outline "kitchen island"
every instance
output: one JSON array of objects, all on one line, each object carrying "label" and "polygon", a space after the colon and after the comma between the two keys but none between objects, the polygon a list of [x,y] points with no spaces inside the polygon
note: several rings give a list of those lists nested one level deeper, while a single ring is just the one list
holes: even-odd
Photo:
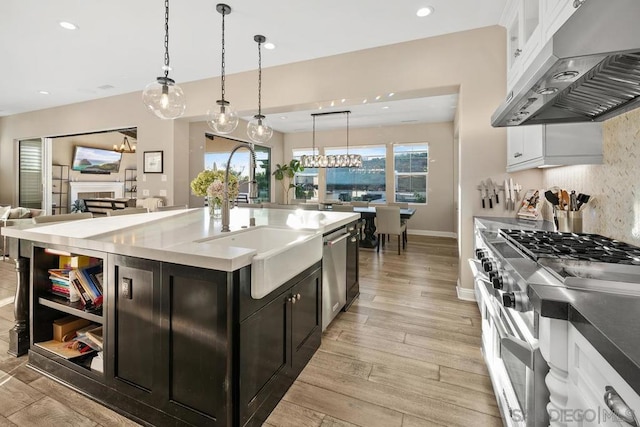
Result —
[{"label": "kitchen island", "polygon": [[[348,213],[241,208],[232,210],[231,233],[220,233],[220,222],[210,219],[206,208],[84,220],[3,231],[11,238],[19,239],[21,255],[30,257],[30,330],[29,365],[85,393],[96,400],[144,424],[163,425],[261,425],[319,346],[321,333],[322,279],[320,259],[306,260],[293,252],[290,264],[304,263],[261,299],[253,298],[252,263],[257,254],[255,249],[218,243],[232,236],[266,227],[280,227],[284,230],[299,230],[304,241],[315,237],[321,254],[322,235],[356,221],[360,215]],[[51,295],[48,269],[59,267],[60,256],[89,256],[103,265],[104,286],[102,311],[84,311],[82,307]],[[52,339],[52,322],[69,314],[104,327],[103,369],[91,369],[92,361],[85,358],[65,359],[43,348],[42,344]],[[257,227],[249,227],[252,217]]]}]

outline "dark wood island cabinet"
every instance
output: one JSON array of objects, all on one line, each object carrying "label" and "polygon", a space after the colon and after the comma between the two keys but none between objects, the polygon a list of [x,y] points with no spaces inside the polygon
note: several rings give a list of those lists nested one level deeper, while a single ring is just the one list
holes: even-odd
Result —
[{"label": "dark wood island cabinet", "polygon": [[[31,366],[74,387],[98,401],[146,425],[242,426],[262,424],[318,348],[321,340],[321,307],[322,303],[321,262],[315,264],[261,299],[251,298],[251,270],[249,266],[228,272],[42,243],[34,243],[31,258],[30,320],[31,334],[29,361]],[[49,269],[58,267],[60,254],[89,256],[102,262],[104,275],[104,303],[101,311],[87,312],[77,304],[50,295]],[[92,369],[90,356],[67,360],[38,345],[52,339],[54,321],[70,314],[103,326],[103,373]]]}]

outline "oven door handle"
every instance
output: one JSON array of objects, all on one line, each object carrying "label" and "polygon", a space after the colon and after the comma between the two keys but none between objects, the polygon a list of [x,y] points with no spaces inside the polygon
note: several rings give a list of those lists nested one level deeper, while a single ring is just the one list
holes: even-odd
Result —
[{"label": "oven door handle", "polygon": [[520,361],[528,367],[529,369],[534,370],[534,349],[525,342],[515,338],[509,336],[501,338],[501,348],[506,349]]},{"label": "oven door handle", "polygon": [[534,361],[535,349],[525,341],[518,338],[509,333],[508,333],[499,316],[495,317],[494,324],[500,337],[501,353],[503,348],[506,349],[530,369],[534,370]]}]

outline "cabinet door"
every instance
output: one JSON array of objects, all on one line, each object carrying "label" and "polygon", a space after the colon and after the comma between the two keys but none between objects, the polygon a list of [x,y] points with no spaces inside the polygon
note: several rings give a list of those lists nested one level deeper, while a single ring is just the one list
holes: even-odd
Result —
[{"label": "cabinet door", "polygon": [[108,293],[110,313],[107,331],[109,342],[113,343],[113,348],[109,354],[108,363],[113,366],[113,379],[116,389],[138,399],[150,402],[154,400],[154,379],[160,370],[159,307],[159,295],[153,290],[159,288],[160,274],[159,262],[120,256],[112,256],[114,268],[113,282],[115,286],[109,288]]},{"label": "cabinet door", "polygon": [[542,48],[541,11],[539,0],[522,0],[521,16],[522,38],[523,44],[521,57],[523,70],[526,70]]},{"label": "cabinet door", "polygon": [[524,141],[524,127],[507,127],[507,165],[508,167],[522,162],[523,160],[524,151],[523,147]]},{"label": "cabinet door", "polygon": [[230,425],[232,405],[230,394],[232,353],[230,339],[232,297],[230,273],[172,264],[162,263],[162,306],[161,315],[162,351],[162,374],[159,381],[163,395],[164,410],[177,418],[194,425]]},{"label": "cabinet door", "polygon": [[295,303],[291,303],[291,336],[292,358],[292,373],[295,378],[301,371],[320,345],[321,329],[322,292],[320,271],[319,270],[294,285],[291,290],[292,296],[295,300]]},{"label": "cabinet door", "polygon": [[520,76],[522,69],[522,62],[520,58],[522,51],[522,47],[520,21],[520,0],[516,0],[510,5],[506,24],[507,34],[507,90],[510,90]]},{"label": "cabinet door", "polygon": [[239,372],[239,393],[240,425],[244,425],[262,406],[268,407],[270,400],[274,396],[282,396],[290,384],[286,374],[290,363],[291,345],[288,336],[291,293],[287,291],[278,296],[259,310],[250,316],[240,324]]},{"label": "cabinet door", "polygon": [[345,310],[349,307],[359,292],[359,232],[349,237],[347,244],[347,264],[346,269],[347,279],[346,283],[347,291]]},{"label": "cabinet door", "polygon": [[544,150],[545,134],[544,136],[545,126],[541,125],[528,125],[522,127],[523,131],[523,152],[522,161],[527,161],[542,158],[544,154]]}]

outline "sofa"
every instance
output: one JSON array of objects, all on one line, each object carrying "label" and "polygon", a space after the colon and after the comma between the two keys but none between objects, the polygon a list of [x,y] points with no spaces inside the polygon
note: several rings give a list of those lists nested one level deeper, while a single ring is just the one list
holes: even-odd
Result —
[{"label": "sofa", "polygon": [[[43,215],[45,211],[41,209],[17,207],[13,208],[10,206],[0,206],[0,235],[2,227],[16,225],[22,223],[32,223],[32,218]],[[2,250],[0,255],[5,256],[8,248],[6,244],[6,237],[2,235]]]}]

